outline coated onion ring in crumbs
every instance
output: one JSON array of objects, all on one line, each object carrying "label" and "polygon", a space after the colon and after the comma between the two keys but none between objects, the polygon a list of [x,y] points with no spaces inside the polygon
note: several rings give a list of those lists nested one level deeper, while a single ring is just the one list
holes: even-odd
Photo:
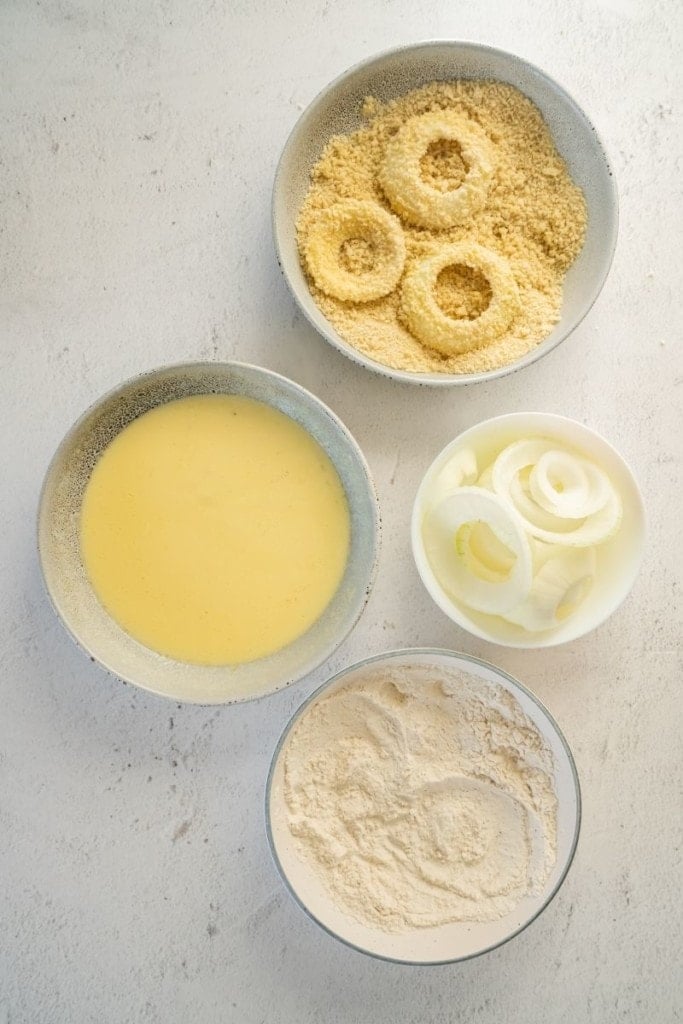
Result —
[{"label": "coated onion ring in crumbs", "polygon": [[[311,185],[297,217],[297,237],[301,260],[314,301],[344,340],[367,356],[391,368],[416,372],[475,373],[496,369],[515,362],[546,338],[560,319],[564,276],[582,249],[588,215],[582,191],[572,180],[538,108],[519,91],[506,83],[479,79],[431,83],[386,104],[368,96],[362,106],[363,126],[351,134],[332,137],[311,172]],[[518,305],[501,334],[465,351],[440,352],[438,339],[429,342],[413,333],[401,290],[419,263],[455,242],[479,245],[505,261],[517,286]],[[405,248],[405,271],[388,293],[373,299],[339,298],[324,292],[307,262],[309,239],[332,204],[348,200],[373,202],[391,215],[400,214]],[[386,162],[402,137],[414,138],[420,123],[431,128],[424,136],[426,149],[419,163],[424,197],[438,193],[448,197],[462,190],[464,203],[468,186],[478,179],[466,138],[488,141],[478,148],[486,186],[478,189],[479,200],[461,223],[438,229],[417,226],[395,196],[391,203],[387,195]],[[495,295],[486,274],[458,272],[463,268],[449,267],[439,273],[433,294],[435,303],[454,324],[469,325],[484,317]],[[361,238],[348,241],[359,249],[345,265],[346,278],[372,276],[381,270]],[[432,130],[439,123],[452,126],[435,142]],[[411,165],[414,171],[416,155],[411,149]],[[414,129],[405,128],[415,118]]]},{"label": "coated onion ring in crumbs", "polygon": [[[405,260],[405,244],[400,222],[377,203],[367,200],[361,201],[347,200],[336,203],[320,213],[307,235],[304,252],[307,269],[319,288],[328,295],[343,301],[365,302],[385,296],[395,288],[403,272]],[[345,249],[347,245],[355,248]]]},{"label": "coated onion ring in crumbs", "polygon": [[[414,263],[404,279],[401,295],[401,309],[412,334],[428,346],[446,355],[463,353],[485,346],[503,335],[519,310],[519,294],[515,279],[506,260],[496,253],[474,243],[462,242],[443,246],[434,254]],[[491,296],[485,309],[477,316],[455,318],[446,314],[438,304],[436,293],[436,285],[439,274],[450,266],[463,266],[481,273],[490,286]]]},{"label": "coated onion ring in crumbs", "polygon": [[[492,145],[483,131],[471,121],[452,111],[435,111],[411,119],[387,142],[379,175],[380,185],[395,212],[413,225],[439,230],[463,223],[485,205],[489,185],[495,165],[495,157]],[[438,183],[425,180],[422,171],[422,161],[428,152],[449,153],[442,143],[455,143],[455,151],[463,165],[463,180],[455,187],[439,188]]]}]

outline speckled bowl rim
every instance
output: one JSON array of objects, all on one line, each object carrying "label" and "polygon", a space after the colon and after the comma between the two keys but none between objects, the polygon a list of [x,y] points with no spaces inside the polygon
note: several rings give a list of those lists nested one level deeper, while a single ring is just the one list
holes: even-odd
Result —
[{"label": "speckled bowl rim", "polygon": [[[570,747],[556,720],[544,704],[534,693],[506,671],[488,661],[465,653],[441,648],[416,647],[401,649],[394,649],[365,658],[339,671],[316,688],[291,716],[276,745],[267,777],[265,795],[265,819],[267,839],[274,864],[289,894],[307,916],[332,937],[352,949],[379,961],[417,967],[444,966],[475,959],[501,947],[523,932],[546,910],[561,888],[572,865],[578,844],[582,820],[582,808],[581,789],[577,767]],[[417,961],[386,956],[360,946],[341,936],[316,916],[295,890],[278,856],[272,825],[271,795],[274,776],[282,752],[292,729],[309,707],[321,697],[324,692],[349,674],[372,664],[410,656],[431,656],[435,655],[482,667],[503,679],[514,689],[520,691],[536,705],[559,740],[566,754],[574,787],[576,803],[576,818],[573,835],[563,868],[557,880],[540,906],[524,923],[500,940],[483,949],[467,955],[428,961]]]},{"label": "speckled bowl rim", "polygon": [[[601,136],[590,119],[572,95],[545,71],[532,62],[510,51],[473,41],[433,38],[382,50],[356,63],[336,77],[315,96],[302,112],[288,135],[276,167],[271,200],[271,224],[277,261],[291,294],[307,321],[325,340],[353,362],[377,374],[399,382],[428,387],[451,387],[487,382],[515,373],[534,363],[553,351],[573,333],[592,309],[600,294],[611,269],[617,242],[619,225],[619,199],[614,171]],[[451,46],[477,53],[489,54],[520,63],[536,75],[552,90],[560,94],[579,119],[587,124],[604,161],[611,186],[612,231],[605,241],[604,260],[601,271],[595,278],[592,291],[588,294],[583,310],[565,330],[549,344],[545,339],[514,363],[479,373],[455,374],[430,373],[395,369],[370,358],[342,338],[321,312],[322,324],[316,321],[287,272],[287,258],[283,255],[277,211],[277,199],[283,184],[283,167],[290,150],[297,144],[305,119],[343,83],[360,71],[391,56],[421,49]]]},{"label": "speckled bowl rim", "polygon": [[[161,365],[135,374],[118,383],[97,397],[74,421],[61,439],[48,464],[41,484],[35,521],[36,539],[40,577],[44,591],[56,617],[74,644],[102,668],[110,677],[161,698],[180,704],[208,707],[217,707],[261,701],[286,688],[300,682],[326,662],[348,637],[356,626],[366,608],[376,580],[380,559],[382,525],[380,505],[373,477],[362,449],[349,429],[325,402],[302,385],[280,373],[259,365],[237,360],[219,361],[194,360]],[[233,367],[259,373],[282,383],[312,402],[333,424],[346,441],[364,475],[373,512],[372,528],[374,541],[372,560],[367,569],[365,586],[352,616],[345,626],[325,648],[298,673],[288,677],[277,685],[256,693],[217,700],[194,699],[174,695],[123,674],[93,651],[85,640],[75,632],[65,618],[46,576],[41,532],[48,487],[63,454],[69,447],[82,424],[101,406],[129,387],[167,372],[177,372],[205,366],[212,369]]]}]

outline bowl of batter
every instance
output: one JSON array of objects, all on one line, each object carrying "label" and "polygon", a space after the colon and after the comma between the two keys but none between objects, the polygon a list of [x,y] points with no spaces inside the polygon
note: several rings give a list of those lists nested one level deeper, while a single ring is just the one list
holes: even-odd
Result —
[{"label": "bowl of batter", "polygon": [[96,402],[68,432],[48,469],[39,505],[38,534],[41,569],[54,607],[73,637],[92,657],[122,679],[175,700],[202,703],[228,703],[263,696],[301,677],[325,660],[359,619],[374,578],[379,540],[378,506],[368,468],[356,442],[330,409],[299,385],[266,369],[237,363],[201,363],[161,368],[126,382]]}]

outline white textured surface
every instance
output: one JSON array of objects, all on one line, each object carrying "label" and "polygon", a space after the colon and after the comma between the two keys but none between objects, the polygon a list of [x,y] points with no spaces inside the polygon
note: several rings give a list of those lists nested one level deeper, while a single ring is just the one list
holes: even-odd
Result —
[{"label": "white textured surface", "polygon": [[[75,0],[5,0],[0,6],[0,105],[3,116],[0,199],[1,374],[0,638],[0,1024],[181,1024],[497,1022],[670,1022],[681,1018],[681,990],[675,974],[680,880],[680,576],[681,565],[680,474],[681,392],[680,317],[681,151],[676,109],[682,24],[678,0],[604,0],[598,3],[397,0],[337,3],[153,0],[80,3]],[[594,311],[567,344],[522,374],[462,393],[409,389],[365,373],[323,344],[296,313],[273,258],[268,195],[277,154],[300,109],[331,77],[361,57],[393,44],[435,36],[473,38],[514,50],[545,67],[577,97],[603,133],[616,168],[622,205],[620,241],[611,275]],[[317,677],[264,702],[232,709],[177,708],[111,680],[74,647],[55,620],[40,587],[34,540],[34,516],[41,477],[59,437],[94,396],[136,371],[190,357],[241,358],[264,363],[312,388],[342,416],[368,454],[384,506],[385,542],[378,584],[358,629]],[[270,861],[263,826],[263,789],[271,751],[289,713],[324,675],[368,652],[419,643],[453,646],[494,660],[533,687],[557,717],[575,752],[583,784],[584,822],[576,863],[559,897],[526,934],[480,960],[453,967],[409,969],[372,962],[321,933],[287,897]],[[409,508],[421,473],[448,438],[478,419],[519,408],[555,411],[582,419],[614,441],[639,474],[649,507],[650,534],[645,568],[627,604],[596,633],[556,652],[507,651],[470,639],[438,613],[419,584],[409,553]]]}]

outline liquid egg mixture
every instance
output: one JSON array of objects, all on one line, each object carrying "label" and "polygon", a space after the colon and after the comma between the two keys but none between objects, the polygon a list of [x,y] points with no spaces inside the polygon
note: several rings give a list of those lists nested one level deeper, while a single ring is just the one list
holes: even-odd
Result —
[{"label": "liquid egg mixture", "polygon": [[150,410],[124,428],[101,454],[85,490],[81,514],[81,548],[85,569],[98,597],[111,616],[136,640],[164,655],[187,662],[210,665],[245,663],[274,653],[298,638],[319,618],[335,594],[344,573],[350,542],[350,516],[342,484],[328,455],[300,425],[281,412],[254,399],[230,395],[200,395],[178,399]]}]

